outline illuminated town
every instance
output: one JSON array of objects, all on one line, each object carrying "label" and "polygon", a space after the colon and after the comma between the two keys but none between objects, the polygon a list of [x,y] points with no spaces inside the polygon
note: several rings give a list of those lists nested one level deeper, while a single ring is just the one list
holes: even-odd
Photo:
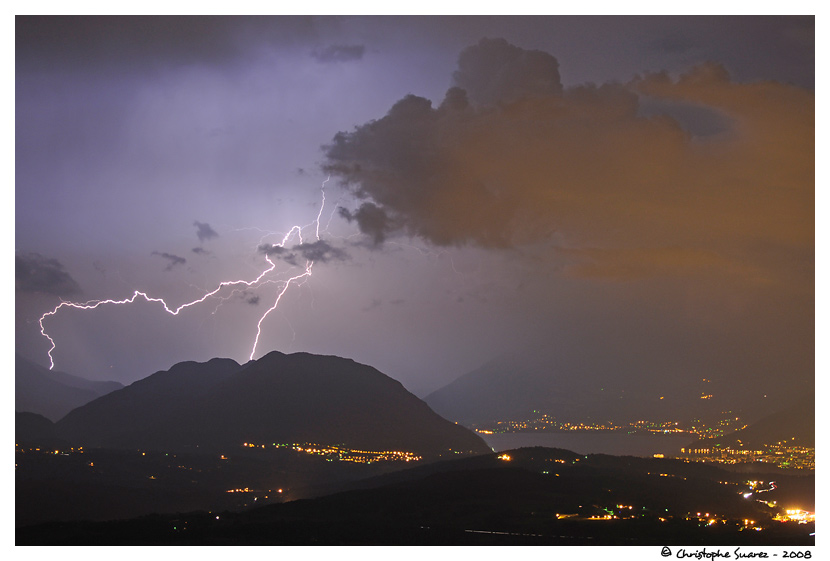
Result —
[{"label": "illuminated town", "polygon": [[[660,523],[690,523],[707,531],[732,530],[754,532],[777,532],[776,527],[806,525],[809,532],[815,523],[815,514],[790,500],[785,502],[773,499],[779,486],[774,480],[731,478],[718,482],[749,503],[758,503],[762,508],[754,518],[709,511],[688,512],[656,508],[653,504],[634,500],[609,504],[588,501],[576,509],[552,513],[555,520],[601,524],[605,522],[628,520],[654,521]],[[394,451],[371,451],[307,443],[281,443],[261,444],[246,442],[240,446],[246,450],[286,450],[306,455],[321,456],[327,461],[340,461],[366,464],[377,462],[414,462],[422,459],[410,452]],[[293,500],[295,494],[291,487],[238,483],[220,490],[228,499],[223,505],[244,508]],[[184,465],[191,462],[176,454],[135,450],[122,452],[134,458],[163,459],[166,467],[180,473],[185,470],[197,478],[196,472],[217,473],[217,465],[229,465],[231,458],[223,454],[212,458],[215,463]],[[98,460],[90,461],[98,449],[29,447],[16,445],[16,453],[51,458],[53,462],[70,463],[73,457],[81,461],[80,465],[91,472],[100,470]],[[735,452],[739,459],[728,460],[729,451],[697,450],[699,459],[721,458],[721,463],[734,463],[743,458],[751,458],[761,462],[770,453],[777,458],[796,453],[799,447],[781,445],[769,448],[772,452],[755,451]],[[549,458],[540,473],[548,477],[561,477],[563,469],[589,461],[587,456],[569,458]],[[665,470],[646,472],[649,477],[688,479],[680,474],[671,472],[668,464]],[[170,471],[162,472],[145,472],[144,477],[149,480],[170,480]],[[495,457],[504,463],[514,463],[517,458],[512,453],[502,452]],[[101,463],[105,472],[112,459]]]},{"label": "illuminated town", "polygon": [[[544,414],[526,420],[507,420],[471,426],[476,432],[483,435],[551,432],[617,432],[626,434],[687,435],[697,440],[710,440],[745,429],[747,425],[728,411],[722,413],[721,418],[714,422],[707,423],[698,418],[686,423],[675,421],[656,421],[640,420],[625,424],[617,424],[609,421],[592,423],[559,421],[554,417]],[[797,444],[794,440],[777,442],[754,449],[745,448],[739,439],[737,448],[718,443],[711,446],[683,447],[677,458],[682,460],[728,464],[742,464],[763,463],[783,469],[815,470],[815,448]],[[663,454],[654,454],[659,458],[670,457]]]},{"label": "illuminated town", "polygon": [[640,420],[625,424],[617,424],[611,421],[590,423],[586,422],[580,422],[558,421],[555,417],[535,412],[538,416],[522,420],[507,420],[472,426],[475,431],[482,434],[491,434],[548,431],[617,431],[632,434],[687,434],[699,439],[720,437],[728,433],[746,428],[746,424],[742,423],[739,417],[733,416],[731,410],[722,413],[722,418],[713,423],[707,423],[699,419],[693,419],[687,423],[682,423],[678,421],[664,420],[660,421]]},{"label": "illuminated town", "polygon": [[335,445],[322,445],[310,443],[272,443],[271,445],[250,443],[246,442],[241,445],[245,448],[255,448],[290,449],[300,453],[323,456],[329,461],[341,461],[370,464],[376,462],[388,461],[397,462],[407,462],[418,461],[423,458],[407,451],[373,451],[353,449]]},{"label": "illuminated town", "polygon": [[[686,521],[695,522],[701,527],[708,527],[737,526],[740,531],[764,531],[772,526],[749,518],[738,519],[714,512],[690,512],[683,516],[679,517],[668,514],[660,514],[649,508],[632,505],[618,504],[606,506],[593,505],[589,508],[582,509],[578,512],[555,513],[556,520],[570,519],[577,520],[604,521],[654,518],[663,523],[675,520],[680,518]],[[799,509],[787,509],[772,517],[772,524],[783,523],[811,524],[815,523],[815,513]]]},{"label": "illuminated town", "polygon": [[733,448],[726,446],[714,446],[710,448],[681,448],[681,458],[686,460],[727,464],[745,464],[758,462],[784,469],[815,470],[815,448],[780,442],[764,446],[760,449]]},{"label": "illuminated town", "polygon": [[[740,488],[739,493],[747,500],[754,500],[768,507],[772,515],[766,523],[747,518],[739,519],[715,512],[689,512],[682,516],[661,513],[647,507],[634,504],[620,504],[604,506],[596,504],[584,507],[576,512],[555,513],[556,520],[566,519],[602,521],[647,518],[655,518],[661,522],[667,522],[680,518],[686,521],[696,522],[699,527],[737,526],[740,531],[750,530],[759,532],[771,528],[771,524],[782,523],[815,524],[815,513],[798,508],[780,508],[776,502],[755,498],[761,493],[775,490],[775,482],[768,482],[753,480],[748,480],[742,483],[722,481],[722,485],[735,485]],[[656,475],[662,477],[675,477],[670,474],[661,473]]]}]

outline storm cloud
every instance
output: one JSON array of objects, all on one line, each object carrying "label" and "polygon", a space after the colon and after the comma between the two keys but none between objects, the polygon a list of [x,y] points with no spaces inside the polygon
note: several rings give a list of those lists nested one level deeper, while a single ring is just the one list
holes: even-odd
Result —
[{"label": "storm cloud", "polygon": [[186,264],[186,259],[182,257],[171,254],[170,253],[154,251],[151,255],[156,255],[161,257],[168,261],[168,265],[163,269],[166,271],[171,271],[174,267]]},{"label": "storm cloud", "polygon": [[459,54],[458,69],[452,76],[456,86],[467,93],[474,103],[485,106],[511,102],[529,97],[539,96],[543,97],[562,94],[562,86],[558,70],[559,64],[555,57],[540,50],[526,50],[510,44],[505,39],[482,39],[477,45],[468,47]]},{"label": "storm cloud", "polygon": [[[525,51],[502,40],[483,40],[461,53],[455,84],[437,109],[425,98],[410,95],[395,103],[385,116],[335,136],[325,148],[325,168],[365,202],[356,212],[340,212],[378,243],[396,233],[419,236],[438,246],[470,245],[488,248],[505,248],[544,242],[562,248],[574,262],[570,274],[610,277],[685,273],[690,263],[703,263],[765,281],[780,264],[770,255],[791,252],[809,260],[813,252],[814,126],[814,92],[773,82],[737,84],[720,64],[705,63],[674,78],[661,73],[632,78],[629,82],[561,88],[555,58],[537,51]],[[695,136],[668,112],[644,117],[640,109],[642,99],[699,107],[722,116],[727,130],[701,138]]]},{"label": "storm cloud", "polygon": [[283,261],[293,266],[300,266],[300,258],[306,261],[326,263],[333,261],[344,261],[349,258],[348,254],[345,250],[333,246],[325,240],[319,240],[314,242],[308,242],[295,245],[289,249],[279,245],[273,244],[261,244],[258,248],[259,252],[268,256],[274,256],[278,257]]},{"label": "storm cloud", "polygon": [[197,221],[194,221],[194,225],[197,229],[196,233],[199,240],[201,242],[215,238],[219,236],[217,232],[208,224]]},{"label": "storm cloud", "polygon": [[315,34],[313,17],[291,18],[252,16],[137,16],[133,15],[63,16],[45,16],[23,16],[16,18],[15,55],[18,63],[32,64],[42,68],[78,68],[99,71],[104,68],[129,66],[132,71],[199,64],[229,64],[248,51],[253,44],[291,44]]},{"label": "storm cloud", "polygon": [[282,246],[275,244],[260,244],[257,248],[258,252],[270,257],[271,256],[279,256],[284,254],[290,250]]},{"label": "storm cloud", "polygon": [[[45,291],[61,292],[60,272],[75,278],[88,299],[126,298],[135,289],[177,305],[199,298],[223,282],[253,280],[268,267],[263,251],[276,266],[264,282],[302,274],[309,256],[318,259],[313,275],[293,284],[263,327],[261,353],[273,349],[345,355],[378,368],[422,396],[507,349],[557,349],[551,375],[572,367],[602,380],[628,372],[638,377],[705,376],[739,377],[771,393],[812,386],[815,336],[814,193],[815,17],[129,17],[20,16],[15,19],[15,246],[60,260]],[[256,287],[226,286],[212,299],[172,318],[152,305],[115,307],[98,313],[61,312],[46,325],[56,341],[59,369],[128,383],[183,360],[214,356],[248,359],[251,333],[283,285],[265,282]],[[37,322],[56,296],[24,291],[37,284],[18,278],[16,351],[42,361],[45,343]],[[303,241],[316,242],[315,225],[330,245],[349,253],[343,262],[325,247],[264,246],[294,225],[303,225]],[[320,161],[334,172],[322,198]],[[198,239],[197,218],[220,237]],[[602,357],[602,368],[581,368],[587,357]],[[373,312],[360,311],[376,299],[384,304]],[[174,258],[147,257],[158,247]]]},{"label": "storm cloud", "polygon": [[389,217],[383,209],[372,203],[366,202],[361,205],[356,211],[350,211],[343,207],[338,208],[338,213],[349,222],[356,221],[361,232],[370,236],[375,245],[381,245],[385,239],[387,233],[392,227],[391,221]]},{"label": "storm cloud", "polygon": [[343,250],[333,246],[325,240],[318,240],[318,241],[296,245],[292,249],[300,254],[304,259],[316,262],[321,262],[342,261],[348,259],[348,254]]},{"label": "storm cloud", "polygon": [[68,296],[78,294],[82,291],[78,284],[57,259],[45,257],[37,252],[15,254],[15,290],[22,292],[41,293],[59,296]]}]

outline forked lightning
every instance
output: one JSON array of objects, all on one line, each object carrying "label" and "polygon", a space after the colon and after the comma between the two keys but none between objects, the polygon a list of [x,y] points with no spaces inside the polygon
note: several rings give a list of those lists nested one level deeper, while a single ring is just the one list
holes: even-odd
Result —
[{"label": "forked lightning", "polygon": [[[216,295],[223,289],[227,287],[257,287],[266,282],[277,282],[282,284],[273,304],[260,318],[257,324],[256,335],[253,342],[250,359],[255,355],[262,329],[262,324],[266,317],[278,307],[281,299],[292,283],[311,276],[314,260],[306,260],[305,271],[281,282],[265,278],[276,269],[276,265],[268,254],[263,255],[269,266],[253,280],[235,280],[223,281],[212,291],[193,301],[183,304],[176,308],[171,308],[163,298],[150,297],[147,293],[136,290],[131,297],[120,300],[109,299],[105,300],[93,300],[81,303],[75,302],[63,301],[50,311],[43,314],[39,320],[40,332],[51,344],[48,354],[50,362],[50,370],[54,368],[54,359],[52,354],[56,347],[56,341],[47,333],[44,323],[45,318],[56,315],[61,308],[73,308],[83,310],[92,310],[104,305],[111,304],[121,305],[133,303],[137,298],[142,298],[148,302],[159,302],[166,313],[176,316],[185,309],[201,303]],[[300,244],[304,243],[302,237],[302,230],[314,224],[316,239],[320,241],[320,222],[325,204],[325,186],[329,179],[328,177],[321,185],[321,203],[316,219],[312,223],[305,226],[293,226],[276,246],[284,247],[296,231]]]}]

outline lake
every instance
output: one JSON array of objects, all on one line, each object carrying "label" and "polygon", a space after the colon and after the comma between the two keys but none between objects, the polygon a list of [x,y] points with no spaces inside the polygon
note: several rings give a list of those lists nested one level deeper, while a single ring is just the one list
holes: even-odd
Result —
[{"label": "lake", "polygon": [[613,455],[626,455],[651,457],[656,453],[662,453],[667,457],[680,455],[680,449],[689,445],[696,438],[688,435],[664,435],[630,434],[620,431],[555,431],[557,432],[531,433],[478,434],[496,452],[518,448],[538,446],[564,449],[583,454],[599,453]]}]

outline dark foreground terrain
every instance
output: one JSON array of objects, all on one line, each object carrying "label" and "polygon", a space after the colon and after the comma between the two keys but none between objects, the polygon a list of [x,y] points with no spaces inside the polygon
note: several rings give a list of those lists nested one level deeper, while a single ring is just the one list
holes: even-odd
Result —
[{"label": "dark foreground terrain", "polygon": [[296,500],[237,512],[202,511],[161,515],[155,514],[126,520],[57,522],[17,527],[16,545],[497,545],[780,545],[815,545],[814,525],[773,520],[789,506],[814,509],[814,476],[776,475],[774,487],[765,482],[749,497],[747,477],[711,466],[671,460],[595,455],[584,456],[558,449],[528,448],[502,454],[493,454],[431,464],[350,484],[351,490],[313,499]]}]

